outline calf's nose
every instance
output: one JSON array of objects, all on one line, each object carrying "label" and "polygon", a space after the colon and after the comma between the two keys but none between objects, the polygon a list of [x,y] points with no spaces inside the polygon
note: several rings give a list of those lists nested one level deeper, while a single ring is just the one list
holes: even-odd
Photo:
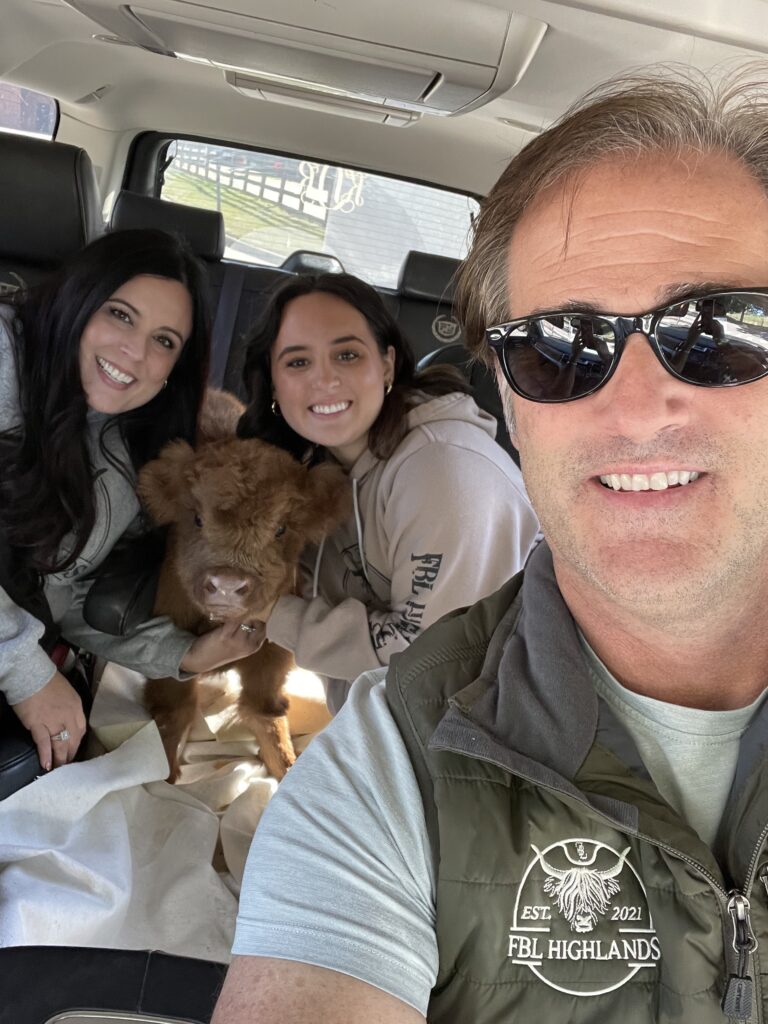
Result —
[{"label": "calf's nose", "polygon": [[243,599],[250,593],[253,583],[247,576],[230,573],[218,572],[207,575],[204,584],[204,591],[209,598],[214,598],[226,602],[234,600],[239,601]]}]

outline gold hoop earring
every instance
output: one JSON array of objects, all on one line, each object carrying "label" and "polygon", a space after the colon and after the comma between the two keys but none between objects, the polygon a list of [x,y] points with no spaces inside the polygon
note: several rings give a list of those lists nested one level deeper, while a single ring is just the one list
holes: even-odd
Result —
[{"label": "gold hoop earring", "polygon": [[386,386],[385,391],[385,397],[389,395],[393,389],[393,382],[390,381]]},{"label": "gold hoop earring", "polygon": [[271,406],[271,410],[273,415],[277,417],[281,416],[280,408],[276,400],[273,399]]}]

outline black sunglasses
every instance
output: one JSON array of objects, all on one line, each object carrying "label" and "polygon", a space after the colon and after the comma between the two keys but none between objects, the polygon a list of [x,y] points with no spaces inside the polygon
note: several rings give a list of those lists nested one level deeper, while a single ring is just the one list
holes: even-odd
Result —
[{"label": "black sunglasses", "polygon": [[726,387],[750,383],[768,375],[768,288],[737,289],[680,300],[636,317],[568,311],[521,318],[485,329],[486,340],[497,356],[505,377],[516,393],[531,401],[550,403],[566,402],[593,394],[609,380],[618,365],[627,337],[636,332],[644,333],[657,358],[668,372],[685,383],[703,387]]}]

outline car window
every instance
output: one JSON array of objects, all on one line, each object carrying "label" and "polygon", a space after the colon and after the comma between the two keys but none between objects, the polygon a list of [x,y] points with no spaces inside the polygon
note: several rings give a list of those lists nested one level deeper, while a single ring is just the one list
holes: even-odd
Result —
[{"label": "car window", "polygon": [[395,288],[405,256],[411,249],[463,259],[473,218],[479,207],[475,197],[417,183],[306,159],[177,139],[168,149],[161,193],[163,199],[222,211],[227,235],[226,258],[277,267],[296,250],[323,252],[336,256],[346,270],[379,287]]},{"label": "car window", "polygon": [[6,83],[0,83],[0,131],[4,131],[50,139],[55,137],[58,120],[58,103],[54,98],[34,90]]}]

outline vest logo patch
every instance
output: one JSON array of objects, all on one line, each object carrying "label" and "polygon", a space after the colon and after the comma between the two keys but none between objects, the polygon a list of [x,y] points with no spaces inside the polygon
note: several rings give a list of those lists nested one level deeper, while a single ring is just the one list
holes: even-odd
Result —
[{"label": "vest logo patch", "polygon": [[585,997],[604,994],[620,987],[642,970],[654,968],[660,959],[661,953],[642,880],[628,859],[629,846],[619,851],[599,841],[575,838],[556,842],[541,850],[532,844],[533,857],[524,874],[518,892],[508,939],[507,955],[513,963],[526,966],[541,980],[554,989],[572,995]]}]

